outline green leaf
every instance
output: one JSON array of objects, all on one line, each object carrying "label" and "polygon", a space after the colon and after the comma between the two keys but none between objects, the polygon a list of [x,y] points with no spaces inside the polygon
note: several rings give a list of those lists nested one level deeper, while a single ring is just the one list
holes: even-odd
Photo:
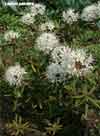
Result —
[{"label": "green leaf", "polygon": [[89,97],[88,96],[88,100],[96,107],[100,109],[100,104],[98,104],[98,101],[93,99]]}]

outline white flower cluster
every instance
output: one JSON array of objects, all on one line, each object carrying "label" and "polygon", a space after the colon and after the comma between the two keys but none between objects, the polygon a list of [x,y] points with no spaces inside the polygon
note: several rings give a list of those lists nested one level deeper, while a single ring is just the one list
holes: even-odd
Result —
[{"label": "white flower cluster", "polygon": [[19,39],[19,35],[20,36],[18,32],[15,32],[11,30],[6,32],[5,31],[4,37],[5,41],[9,42],[13,42],[12,41],[17,39],[18,37]]},{"label": "white flower cluster", "polygon": [[84,8],[81,15],[81,19],[85,21],[90,21],[88,22],[93,21],[96,19],[97,19],[98,15],[98,11],[97,4],[92,4],[94,5],[90,5]]},{"label": "white flower cluster", "polygon": [[59,41],[54,33],[50,33],[49,31],[49,33],[45,32],[41,34],[36,40],[36,48],[37,48],[41,51],[46,52],[44,53],[49,53],[53,48],[59,46]]},{"label": "white flower cluster", "polygon": [[98,1],[97,9],[98,7],[97,11],[98,9],[98,16],[100,19],[100,1]]},{"label": "white flower cluster", "polygon": [[35,15],[39,15],[37,14],[43,15],[45,13],[45,9],[46,9],[45,5],[37,3],[34,3],[31,8],[31,13]]},{"label": "white flower cluster", "polygon": [[47,68],[46,74],[48,78],[51,82],[57,82],[55,81],[61,82],[68,78],[70,76],[75,76],[73,75],[80,76],[84,76],[88,73],[92,71],[93,67],[92,65],[93,61],[93,59],[92,55],[87,55],[86,51],[85,51],[82,49],[77,49],[75,50],[67,47],[61,46],[62,47],[57,47],[52,51],[51,58],[53,62],[51,63],[50,64]]},{"label": "white flower cluster", "polygon": [[79,18],[79,13],[75,13],[75,10],[73,9],[67,9],[69,10],[63,11],[63,20],[68,24],[73,24],[73,22],[77,22]]},{"label": "white flower cluster", "polygon": [[90,55],[86,55],[88,54],[82,49],[75,49],[77,50],[72,50],[71,55],[70,53],[69,60],[71,60],[67,62],[70,62],[68,69],[69,67],[68,72],[68,73],[73,75],[80,76],[84,76],[88,73],[91,72],[92,68],[93,69],[92,63],[93,65],[93,58],[91,54]]},{"label": "white flower cluster", "polygon": [[61,82],[65,80],[66,74],[62,67],[60,67],[62,66],[56,63],[52,63],[47,67],[46,74],[46,75],[49,81],[53,83],[56,82]]},{"label": "white flower cluster", "polygon": [[63,14],[62,14],[64,22],[67,22],[65,23],[72,25],[70,24],[74,24],[73,23],[78,21],[78,19],[80,19],[84,21],[90,22],[95,20],[99,18],[100,18],[100,1],[97,3],[95,3],[91,5],[86,6],[82,11],[82,12],[80,16],[78,12],[75,12],[75,10],[70,8],[71,9],[69,9],[65,11],[63,11]]},{"label": "white flower cluster", "polygon": [[40,25],[40,30],[42,31],[46,31],[47,30],[52,31],[55,27],[55,25],[53,21],[48,21]]},{"label": "white flower cluster", "polygon": [[[56,82],[62,82],[72,76],[84,76],[88,73],[92,71],[93,69],[92,62],[93,64],[93,58],[91,54],[89,56],[86,51],[82,49],[73,49],[61,45],[58,38],[55,33],[52,32],[53,29],[54,31],[55,26],[54,22],[50,20],[47,21],[47,22],[40,24],[39,28],[42,33],[38,36],[35,42],[35,48],[39,49],[39,50],[44,52],[46,54],[50,53],[51,57],[51,61],[49,65],[47,66],[46,71],[47,78],[53,83]],[[96,4],[90,5],[84,8],[81,14],[81,15],[73,9],[71,9],[71,8],[65,11],[63,11],[63,19],[66,23],[71,25],[75,22],[76,22],[80,19],[84,20],[85,21],[93,21],[100,17],[100,2],[99,2]],[[19,65],[14,65],[16,66],[11,66],[6,70],[5,75],[5,79],[10,85],[14,85],[18,86],[22,85],[22,81],[24,80],[24,76],[26,73],[24,68],[23,68]],[[42,15],[45,13],[45,9],[46,9],[45,5],[34,3],[35,4],[31,7],[30,12],[22,16],[21,21],[26,24],[29,25],[33,24],[35,21],[35,16],[38,15]],[[11,42],[14,40],[15,40],[20,37],[19,33],[12,31],[7,31],[4,35],[5,42],[6,41]]]},{"label": "white flower cluster", "polygon": [[100,0],[99,2],[88,6],[84,8],[81,15],[81,19],[85,21],[90,22],[95,20],[99,18],[100,18]]},{"label": "white flower cluster", "polygon": [[9,82],[10,85],[13,86],[11,85],[21,86],[22,82],[24,78],[25,73],[26,75],[25,69],[20,66],[21,65],[15,64],[17,65],[13,66],[8,67],[8,68],[5,73],[5,79],[8,83]]},{"label": "white flower cluster", "polygon": [[51,58],[53,62],[60,64],[62,63],[62,61],[66,60],[66,58],[70,55],[71,51],[71,48],[63,46],[58,46],[60,47],[55,47],[51,54]]},{"label": "white flower cluster", "polygon": [[33,24],[35,20],[35,16],[39,14],[39,15],[43,15],[45,13],[45,9],[46,9],[45,5],[41,4],[34,3],[31,8],[29,13],[26,13],[26,14],[22,16],[21,21],[22,22],[25,24],[29,25]]},{"label": "white flower cluster", "polygon": [[21,22],[27,25],[30,25],[34,23],[35,19],[32,13],[28,13],[24,15],[23,15],[21,19]]}]

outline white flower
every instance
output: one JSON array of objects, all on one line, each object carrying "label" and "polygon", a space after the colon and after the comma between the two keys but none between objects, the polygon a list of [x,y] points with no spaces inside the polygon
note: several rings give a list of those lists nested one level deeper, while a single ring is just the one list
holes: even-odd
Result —
[{"label": "white flower", "polygon": [[24,78],[25,73],[26,75],[25,69],[20,66],[21,65],[16,64],[15,66],[11,66],[6,70],[5,75],[5,79],[8,83],[9,81],[9,83],[12,87],[12,85],[20,86],[21,85]]},{"label": "white flower", "polygon": [[74,50],[73,48],[73,50],[70,48],[62,46],[58,47],[57,47],[52,51],[51,56],[51,60],[55,63],[59,64],[63,69],[63,70],[66,74],[80,76],[85,75],[93,69],[92,62],[93,64],[93,59],[92,55],[87,55],[87,53],[82,49],[78,49]]},{"label": "white flower", "polygon": [[47,33],[45,32],[41,34],[36,40],[36,47],[40,50],[46,52],[44,53],[49,53],[49,51],[50,51],[55,47],[59,46],[59,41],[54,33]]},{"label": "white flower", "polygon": [[51,57],[52,61],[57,63],[60,64],[65,60],[67,60],[67,59],[71,52],[71,48],[63,46],[57,46],[59,47],[55,47],[51,54]]},{"label": "white flower", "polygon": [[37,14],[43,15],[45,11],[46,8],[45,5],[37,3],[34,3],[31,8],[31,13],[35,15],[39,15]]},{"label": "white flower", "polygon": [[67,78],[68,80],[71,76],[75,76],[74,75],[79,77],[80,76],[86,76],[88,72],[89,74],[93,69],[92,62],[93,64],[93,58],[91,54],[89,55],[87,55],[86,51],[85,51],[82,49],[78,49],[74,50],[73,48],[73,50],[70,48],[62,46],[58,47],[57,47],[52,51],[51,56],[52,62],[47,68],[46,73],[47,77],[52,83],[57,82],[64,82]]},{"label": "white flower", "polygon": [[90,22],[95,20],[96,18],[97,20],[98,14],[98,10],[97,6],[98,8],[97,4],[94,4],[90,5],[84,8],[81,15],[81,19],[85,21],[89,21]]},{"label": "white flower", "polygon": [[[67,58],[70,60],[66,62],[68,63],[64,62],[62,64],[63,66],[65,66],[66,71],[70,74],[78,76],[84,76],[88,73],[90,73],[93,68],[92,63],[93,63],[93,59],[92,55],[87,55],[87,53],[82,49],[75,49],[77,50],[72,50],[72,51],[69,57]],[[64,65],[63,64],[64,63]]]},{"label": "white flower", "polygon": [[50,21],[46,22],[40,25],[40,30],[43,31],[48,30],[52,31],[55,27],[54,22],[53,21]]},{"label": "white flower", "polygon": [[73,9],[68,9],[67,11],[63,11],[63,19],[66,23],[71,24],[73,24],[73,22],[77,22],[79,18],[79,14],[74,12],[76,11]]},{"label": "white flower", "polygon": [[47,71],[46,71],[48,79],[52,82],[64,82],[66,79],[67,75],[68,75],[66,70],[67,68],[67,66],[65,70],[65,66],[66,66],[63,62],[67,61],[65,62],[69,61],[69,59],[67,60],[69,54],[70,56],[71,49],[69,47],[61,46],[57,46],[59,47],[55,47],[52,52],[51,55],[51,61],[54,63],[52,63],[47,67]]},{"label": "white flower", "polygon": [[23,15],[21,19],[21,22],[25,24],[30,25],[34,23],[35,19],[34,15],[30,13],[26,13],[28,14]]},{"label": "white flower", "polygon": [[56,82],[61,82],[65,80],[66,73],[64,73],[64,71],[62,67],[60,67],[62,66],[56,63],[51,63],[47,68],[46,73],[48,80],[51,80],[49,81],[53,83]]},{"label": "white flower", "polygon": [[98,1],[98,6],[97,4],[98,12],[98,16],[100,19],[100,1]]},{"label": "white flower", "polygon": [[19,35],[20,36],[18,32],[15,32],[11,30],[6,32],[5,31],[4,37],[5,41],[9,42],[13,42],[12,41],[17,39],[18,37],[19,39]]}]

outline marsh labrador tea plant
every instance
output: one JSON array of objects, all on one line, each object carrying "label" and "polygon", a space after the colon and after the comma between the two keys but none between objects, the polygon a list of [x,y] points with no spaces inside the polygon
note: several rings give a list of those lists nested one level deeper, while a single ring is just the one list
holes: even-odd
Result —
[{"label": "marsh labrador tea plant", "polygon": [[100,1],[88,0],[85,1],[81,0],[42,0],[26,1],[22,0],[16,1],[7,1],[10,2],[32,2],[32,5],[26,5],[22,6],[14,5],[4,6],[4,0],[2,0],[0,10],[0,136],[71,136],[100,136]]}]

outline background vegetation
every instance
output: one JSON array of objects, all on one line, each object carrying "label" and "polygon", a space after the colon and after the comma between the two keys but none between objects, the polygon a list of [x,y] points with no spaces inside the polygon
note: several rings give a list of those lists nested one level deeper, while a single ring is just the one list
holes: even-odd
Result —
[{"label": "background vegetation", "polygon": [[[47,7],[47,15],[42,18],[38,18],[38,24],[37,23],[31,27],[26,25],[22,24],[19,20],[22,14],[22,9],[19,7],[17,7],[21,12],[15,11],[10,7],[3,7],[1,2],[0,13],[0,56],[2,57],[2,61],[0,65],[0,130],[0,136],[22,136],[20,135],[28,136],[89,136],[100,136],[100,29],[99,20],[98,20],[92,24],[84,23],[80,21],[78,25],[74,25],[70,28],[67,26],[55,29],[54,31],[59,37],[62,43],[65,39],[66,44],[73,48],[87,48],[88,52],[92,53],[95,59],[95,67],[94,72],[89,75],[84,79],[74,77],[71,80],[67,81],[65,85],[61,84],[52,84],[47,80],[45,78],[43,74],[48,63],[48,57],[44,54],[38,50],[34,49],[34,42],[38,33],[37,28],[38,26],[46,17],[55,21],[59,27],[60,23],[61,13],[67,7],[71,7],[81,12],[84,7],[97,1],[91,0],[40,0],[35,1],[44,3]],[[7,67],[16,63],[14,62],[19,62],[28,71],[28,75],[25,79],[23,87],[12,87],[4,81],[4,73]],[[9,45],[8,43],[4,43],[3,38],[3,34],[8,30],[14,30],[20,32],[21,36],[16,42],[14,46]],[[25,1],[21,0],[19,1]]]}]

